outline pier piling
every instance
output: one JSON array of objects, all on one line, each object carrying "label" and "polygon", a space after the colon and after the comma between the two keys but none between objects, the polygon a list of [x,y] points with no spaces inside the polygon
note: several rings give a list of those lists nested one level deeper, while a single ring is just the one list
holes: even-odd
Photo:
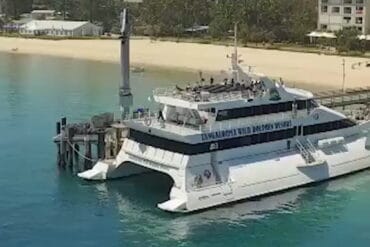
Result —
[{"label": "pier piling", "polygon": [[90,139],[88,135],[87,134],[84,138],[85,152],[84,169],[85,170],[91,169],[92,167],[92,156],[91,147],[91,143]]},{"label": "pier piling", "polygon": [[73,167],[73,160],[74,156],[73,143],[74,129],[70,127],[68,127],[67,130],[67,139],[68,155],[68,165],[71,167]]},{"label": "pier piling", "polygon": [[79,154],[80,148],[79,144],[75,143],[77,144],[74,144],[74,161],[77,166],[79,163]]},{"label": "pier piling", "polygon": [[[59,141],[57,144],[57,163],[59,167],[61,163],[61,146]],[[57,122],[56,125],[56,135],[59,136],[60,136],[61,132],[61,122]]]},{"label": "pier piling", "polygon": [[61,120],[61,124],[60,139],[60,143],[61,148],[60,155],[60,165],[61,167],[65,167],[66,165],[66,160],[67,152],[66,148],[67,148],[66,144],[65,133],[66,129],[66,125],[67,121],[65,117],[64,116]]},{"label": "pier piling", "polygon": [[97,151],[97,155],[98,159],[104,159],[105,157],[105,132],[103,131],[99,131],[97,135],[98,135]]}]

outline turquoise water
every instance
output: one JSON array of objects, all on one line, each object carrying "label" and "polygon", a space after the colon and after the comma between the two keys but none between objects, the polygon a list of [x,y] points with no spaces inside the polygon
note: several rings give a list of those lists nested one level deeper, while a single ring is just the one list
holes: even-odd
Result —
[{"label": "turquoise water", "polygon": [[[370,239],[370,172],[368,171],[312,187],[303,188],[258,200],[230,205],[190,215],[176,215],[163,212],[156,208],[156,203],[166,201],[171,184],[167,177],[156,173],[102,183],[91,183],[80,180],[67,171],[59,170],[55,163],[55,147],[51,141],[55,127],[55,121],[65,114],[72,120],[85,120],[93,114],[108,111],[116,111],[118,103],[117,92],[119,77],[119,69],[117,65],[43,57],[0,54],[0,246],[8,247],[19,246],[216,246],[368,246]],[[197,78],[197,75],[176,72],[150,71],[143,74],[133,74],[135,105],[147,106],[147,98],[154,87],[169,85],[173,81],[185,82]]]}]

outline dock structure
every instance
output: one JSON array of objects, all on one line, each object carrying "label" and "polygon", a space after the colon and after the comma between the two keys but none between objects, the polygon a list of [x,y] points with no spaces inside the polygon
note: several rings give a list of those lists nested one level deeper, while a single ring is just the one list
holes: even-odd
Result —
[{"label": "dock structure", "polygon": [[74,123],[67,123],[67,118],[64,117],[56,123],[56,136],[52,139],[57,146],[57,164],[62,168],[69,167],[77,173],[89,169],[100,159],[114,159],[118,153],[127,134],[126,127],[117,121],[114,121],[112,113],[104,113],[104,114],[93,116],[90,122]]},{"label": "dock structure", "polygon": [[316,100],[322,105],[326,106],[330,108],[343,107],[351,105],[360,104],[366,104],[366,105],[370,104],[370,87],[361,87],[359,88],[355,88],[343,90],[333,90],[321,92],[315,94]]}]

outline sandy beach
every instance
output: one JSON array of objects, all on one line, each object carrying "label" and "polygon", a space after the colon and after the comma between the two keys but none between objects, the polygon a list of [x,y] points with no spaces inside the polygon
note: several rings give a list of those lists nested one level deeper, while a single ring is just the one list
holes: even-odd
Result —
[{"label": "sandy beach", "polygon": [[[302,84],[306,84],[310,87],[342,88],[342,56],[330,56],[314,54],[245,48],[240,48],[239,52],[245,64],[252,66],[255,71],[274,77],[281,77],[286,81]],[[229,60],[225,57],[232,52],[232,47],[189,43],[182,43],[155,41],[145,39],[131,41],[131,63],[136,66],[170,68],[191,71],[201,71],[218,74],[222,71],[227,71],[229,66]],[[10,52],[24,54],[48,55],[62,57],[119,63],[119,42],[115,40],[61,40],[57,41],[32,39],[8,38],[0,37],[0,52]],[[352,68],[353,64],[369,61],[370,59],[346,57],[346,87],[359,87],[370,86],[370,68],[363,65]]]}]

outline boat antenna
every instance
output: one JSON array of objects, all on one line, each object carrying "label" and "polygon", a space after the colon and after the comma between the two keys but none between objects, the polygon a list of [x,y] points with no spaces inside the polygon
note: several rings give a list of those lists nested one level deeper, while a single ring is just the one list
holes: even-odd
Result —
[{"label": "boat antenna", "polygon": [[235,81],[239,81],[238,64],[238,50],[237,45],[238,39],[237,34],[238,36],[238,24],[237,21],[234,25],[234,52],[231,57],[231,61],[233,77]]},{"label": "boat antenna", "polygon": [[[127,118],[129,114],[131,106],[133,105],[133,97],[131,93],[130,82],[130,39],[132,28],[132,23],[129,17],[129,12],[127,7],[121,13],[121,34],[119,38],[121,42],[120,43],[120,54],[121,70],[122,80],[120,84],[119,90],[120,106],[121,116],[122,120]],[[133,3],[139,3],[143,0],[124,0],[124,2]]]}]

